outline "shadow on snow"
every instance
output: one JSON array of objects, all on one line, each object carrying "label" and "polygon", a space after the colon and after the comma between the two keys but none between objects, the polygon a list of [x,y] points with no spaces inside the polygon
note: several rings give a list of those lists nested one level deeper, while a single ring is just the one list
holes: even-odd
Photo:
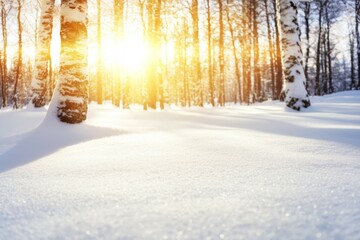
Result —
[{"label": "shadow on snow", "polygon": [[122,130],[116,129],[93,126],[85,123],[74,125],[67,124],[52,120],[53,121],[45,121],[39,126],[29,132],[1,140],[4,143],[12,142],[14,143],[11,149],[0,155],[0,173],[28,164],[53,153],[63,148],[85,142],[97,139],[119,135],[124,133]]}]

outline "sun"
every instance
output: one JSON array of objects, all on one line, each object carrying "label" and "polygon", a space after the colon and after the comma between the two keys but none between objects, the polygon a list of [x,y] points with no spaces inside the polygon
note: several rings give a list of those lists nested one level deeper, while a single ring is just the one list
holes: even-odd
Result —
[{"label": "sun", "polygon": [[128,74],[135,75],[140,73],[145,67],[147,51],[146,46],[141,36],[134,35],[130,35],[122,40],[115,42],[113,37],[108,37],[103,39],[102,42],[101,55],[102,53],[102,64],[106,67],[111,67],[124,69]]}]

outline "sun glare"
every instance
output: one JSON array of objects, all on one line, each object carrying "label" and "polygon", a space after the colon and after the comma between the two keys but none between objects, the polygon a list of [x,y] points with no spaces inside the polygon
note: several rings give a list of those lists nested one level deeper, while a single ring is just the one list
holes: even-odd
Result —
[{"label": "sun glare", "polygon": [[146,50],[145,43],[143,42],[141,37],[134,36],[130,36],[121,41],[115,43],[113,38],[111,37],[103,39],[102,46],[102,62],[105,67],[109,67],[111,66],[115,68],[118,67],[125,69],[129,73],[133,74],[137,74],[141,72],[145,67],[146,55]]}]

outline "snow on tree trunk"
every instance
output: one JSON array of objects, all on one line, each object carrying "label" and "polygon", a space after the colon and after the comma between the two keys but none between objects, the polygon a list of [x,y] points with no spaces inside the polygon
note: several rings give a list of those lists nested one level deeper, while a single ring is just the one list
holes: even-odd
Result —
[{"label": "snow on tree trunk", "polygon": [[42,0],[42,8],[41,17],[39,25],[39,33],[35,61],[35,77],[32,82],[31,86],[32,90],[32,104],[36,107],[43,107],[46,103],[46,97],[48,74],[48,66],[50,58],[50,50],[52,34],[53,24],[53,20],[54,6],[55,0]]},{"label": "snow on tree trunk", "polygon": [[311,105],[306,88],[306,79],[302,63],[303,55],[300,45],[299,28],[297,16],[297,6],[298,0],[277,0],[278,12],[280,16],[282,45],[283,57],[283,67],[285,78],[285,89],[286,99],[285,97],[286,106],[292,109],[300,111],[302,108],[306,108]]},{"label": "snow on tree trunk", "polygon": [[88,65],[87,56],[87,22],[88,24],[87,13],[88,9],[87,0],[62,0],[61,5],[61,31],[60,29],[61,41],[60,68],[58,82],[54,100],[57,104],[57,116],[62,122],[71,123],[79,123],[86,120],[88,105],[88,78],[87,69]]}]

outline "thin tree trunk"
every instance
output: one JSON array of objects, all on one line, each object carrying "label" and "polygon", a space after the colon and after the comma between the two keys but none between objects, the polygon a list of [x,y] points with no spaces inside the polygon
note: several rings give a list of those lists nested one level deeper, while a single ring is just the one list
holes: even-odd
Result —
[{"label": "thin tree trunk", "polygon": [[252,17],[253,25],[253,49],[254,53],[253,54],[254,58],[253,58],[254,78],[254,86],[255,97],[254,101],[258,101],[262,99],[261,92],[261,75],[259,65],[259,60],[260,56],[259,55],[259,47],[258,28],[258,24],[257,19],[258,15],[257,11],[258,5],[257,1],[253,1],[252,3],[253,11]]},{"label": "thin tree trunk", "polygon": [[272,93],[272,98],[273,100],[276,99],[275,86],[275,82],[274,63],[274,51],[271,33],[270,22],[268,7],[268,0],[264,0],[265,7],[265,11],[267,26],[267,35],[269,48],[270,64],[271,83]]},{"label": "thin tree trunk", "polygon": [[221,106],[225,106],[225,100],[226,102],[225,95],[225,68],[224,49],[224,34],[223,15],[223,4],[222,0],[218,0],[219,8],[219,75],[220,73],[219,81],[219,105]]},{"label": "thin tree trunk", "polygon": [[304,72],[305,70],[306,84],[306,88],[309,93],[309,84],[310,86],[308,72],[309,67],[310,49],[310,19],[311,7],[310,2],[306,2],[305,4],[305,8],[304,12],[305,16],[305,24],[306,40],[306,44],[305,63],[305,67]]},{"label": "thin tree trunk", "polygon": [[215,102],[214,97],[215,99],[214,92],[215,89],[214,84],[213,72],[212,57],[212,47],[211,40],[212,36],[211,23],[211,11],[210,0],[206,0],[207,18],[207,33],[208,61],[208,70],[209,84],[209,88],[210,102],[214,108],[215,104]]},{"label": "thin tree trunk", "polygon": [[2,107],[6,107],[8,103],[7,102],[8,88],[7,69],[7,20],[6,22],[7,15],[5,7],[5,0],[1,0],[1,14],[2,34],[3,39],[2,64]]},{"label": "thin tree trunk", "polygon": [[[140,10],[140,15],[142,26],[142,36],[143,42],[146,42],[147,40],[147,30],[145,18],[144,14],[145,6],[145,0],[138,0],[138,2]],[[147,103],[146,82],[147,80],[145,76],[144,77],[144,72],[142,72],[142,81],[141,79],[142,90],[143,110],[147,110]],[[117,80],[120,81],[120,80],[121,79]],[[119,77],[119,74],[118,75]]]},{"label": "thin tree trunk", "polygon": [[284,63],[283,64],[286,84],[285,89],[286,98],[285,99],[286,106],[290,108],[298,111],[302,108],[306,108],[311,105],[305,88],[306,80],[302,63],[303,55],[300,46],[299,27],[297,17],[297,6],[292,0],[277,0],[280,15],[283,58]]},{"label": "thin tree trunk", "polygon": [[203,95],[201,77],[201,71],[200,56],[199,35],[199,21],[198,4],[198,0],[192,0],[191,11],[191,13],[193,24],[193,67],[195,68],[194,73],[194,85],[195,89],[194,94],[195,98],[194,100],[194,104],[198,106],[203,106]]},{"label": "thin tree trunk", "polygon": [[103,100],[102,71],[102,48],[101,29],[101,0],[97,0],[97,102],[98,104],[102,104]]},{"label": "thin tree trunk", "polygon": [[22,5],[21,0],[17,0],[18,8],[17,18],[18,28],[18,51],[17,64],[15,81],[14,85],[13,96],[13,108],[17,109],[18,107],[19,109],[19,104],[18,99],[19,101],[18,86],[20,84],[22,84],[22,32],[21,15],[21,11]]},{"label": "thin tree trunk", "polygon": [[[321,80],[322,78],[321,85],[322,91],[324,94],[328,94],[328,66],[327,59],[326,34],[326,30],[325,30],[322,35],[322,46],[321,57],[322,71]],[[326,7],[325,8],[326,10]]]},{"label": "thin tree trunk", "polygon": [[358,76],[358,82],[357,89],[359,89],[360,87],[360,28],[360,0],[356,0],[355,6],[356,12],[356,19],[355,24],[356,22],[355,30],[357,45],[357,58]]},{"label": "thin tree trunk", "polygon": [[[52,35],[53,24],[53,20],[54,8],[55,0],[43,0],[41,7],[41,17],[39,25],[38,41],[37,42],[35,61],[35,77],[33,80],[31,85],[32,89],[32,102],[33,106],[37,108],[42,107],[46,104],[47,98],[48,80],[49,76],[52,77],[49,71],[49,65],[51,68],[51,63],[49,63],[51,56],[50,52]],[[50,90],[54,86],[49,86]]]},{"label": "thin tree trunk", "polygon": [[245,0],[243,0],[242,3],[242,26],[241,47],[241,53],[243,82],[242,87],[243,85],[243,92],[242,96],[243,98],[242,102],[246,102],[248,105],[250,102],[250,90],[249,85],[251,85],[250,70],[251,66],[250,65],[249,34],[250,23],[249,10],[249,1]]},{"label": "thin tree trunk", "polygon": [[318,27],[319,25],[318,34],[317,50],[316,55],[316,67],[315,86],[315,95],[321,96],[320,80],[320,76],[321,64],[320,60],[321,52],[321,47],[322,21],[323,6],[322,2],[319,2],[319,8]]},{"label": "thin tree trunk", "polygon": [[164,110],[164,90],[163,92],[164,84],[162,72],[163,66],[162,68],[161,51],[161,44],[162,38],[161,27],[162,23],[161,16],[162,0],[156,0],[155,6],[154,17],[154,41],[156,54],[155,52],[155,58],[156,66],[154,70],[155,72],[155,76],[157,80],[158,84],[159,85],[154,87],[158,88],[159,94],[160,109]]},{"label": "thin tree trunk", "polygon": [[[326,43],[327,43],[326,47],[327,51],[326,50],[327,55],[328,71],[328,80],[327,78],[328,84],[328,93],[332,93],[334,92],[333,85],[333,78],[332,65],[332,61],[331,52],[332,54],[331,47],[331,40],[330,38],[331,24],[328,10],[328,6],[326,9],[326,20],[327,24],[326,37]],[[327,2],[328,4],[328,1]]]},{"label": "thin tree trunk", "polygon": [[237,85],[237,92],[239,100],[240,104],[242,100],[241,87],[241,76],[239,66],[239,60],[237,55],[237,51],[235,42],[235,38],[234,31],[231,20],[229,9],[229,0],[227,0],[226,12],[227,20],[229,27],[231,39],[233,54],[234,59],[235,63],[235,73]]},{"label": "thin tree trunk", "polygon": [[157,97],[157,87],[156,68],[157,60],[150,60],[150,55],[152,59],[153,58],[157,59],[156,54],[157,56],[156,42],[155,44],[156,39],[155,32],[155,22],[156,0],[148,0],[147,4],[148,22],[147,35],[148,47],[150,54],[148,59],[147,74],[147,105],[149,108],[156,109]]},{"label": "thin tree trunk", "polygon": [[281,53],[280,36],[279,26],[278,19],[278,11],[276,5],[276,1],[278,0],[273,0],[273,4],[275,12],[274,21],[275,28],[275,32],[276,40],[275,38],[276,54],[276,66],[275,64],[276,70],[276,95],[277,99],[284,100],[283,97],[280,96],[282,92],[283,86],[283,70]]},{"label": "thin tree trunk", "polygon": [[349,36],[350,54],[351,72],[351,82],[350,89],[351,89],[356,86],[355,79],[355,58],[354,54],[355,48],[354,34],[352,31],[350,34],[349,32]]}]

